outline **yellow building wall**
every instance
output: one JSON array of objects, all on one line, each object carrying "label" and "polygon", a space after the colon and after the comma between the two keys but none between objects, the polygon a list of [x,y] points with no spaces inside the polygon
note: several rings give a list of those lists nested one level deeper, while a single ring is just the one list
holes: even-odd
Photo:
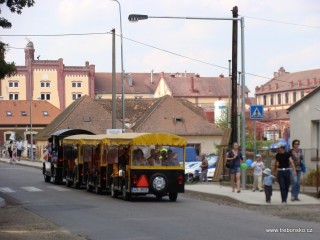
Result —
[{"label": "yellow building wall", "polygon": [[[3,100],[9,100],[9,93],[18,93],[19,95],[19,100],[26,100],[26,76],[23,74],[18,74],[9,78],[4,78],[4,79],[0,81],[2,91],[1,95],[2,93]],[[17,81],[18,83],[18,87],[9,87],[9,82],[11,81]]]},{"label": "yellow building wall", "polygon": [[[60,109],[60,102],[58,94],[58,86],[57,71],[53,69],[46,69],[48,70],[41,69],[37,69],[33,71],[33,79],[34,85],[33,100],[37,100],[41,95],[42,94],[50,93],[50,100],[47,101],[51,103],[51,104]],[[50,83],[50,87],[41,87],[41,81],[49,81]]]},{"label": "yellow building wall", "polygon": [[[70,105],[74,100],[72,98],[72,94],[75,93],[81,94],[81,96],[88,95],[89,95],[89,77],[86,75],[67,75],[65,78],[65,100],[66,107]],[[72,83],[75,82],[81,82],[81,87],[72,87]]]},{"label": "yellow building wall", "polygon": [[187,143],[190,144],[201,144],[201,153],[199,154],[204,153],[209,154],[213,153],[217,154],[217,148],[214,146],[221,144],[221,142],[222,136],[182,136],[185,137],[187,139]]}]

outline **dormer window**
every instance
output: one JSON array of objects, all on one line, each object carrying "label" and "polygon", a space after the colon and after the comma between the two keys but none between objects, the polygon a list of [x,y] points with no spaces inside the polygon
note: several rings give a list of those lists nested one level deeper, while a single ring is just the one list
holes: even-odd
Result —
[{"label": "dormer window", "polygon": [[49,116],[48,111],[43,111],[43,116]]},{"label": "dormer window", "polygon": [[26,111],[21,111],[21,116],[27,116],[27,115]]},{"label": "dormer window", "polygon": [[6,114],[8,116],[12,116],[12,112],[11,111],[7,111]]}]

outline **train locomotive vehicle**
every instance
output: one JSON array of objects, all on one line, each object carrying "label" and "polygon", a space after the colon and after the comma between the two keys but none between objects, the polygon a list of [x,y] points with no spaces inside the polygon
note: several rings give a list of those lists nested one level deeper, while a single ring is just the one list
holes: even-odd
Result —
[{"label": "train locomotive vehicle", "polygon": [[[176,201],[179,193],[184,193],[184,180],[185,152],[186,142],[185,138],[175,135],[163,133],[125,133],[110,135],[106,141],[108,150],[106,157],[107,167],[112,169],[112,174],[107,177],[107,185],[111,192],[111,197],[115,198],[121,195],[124,200],[128,200],[133,196],[151,194],[155,195],[158,200],[165,196],[169,196],[170,201]],[[171,148],[182,148],[183,153],[178,160],[178,155]]]},{"label": "train locomotive vehicle", "polygon": [[62,129],[53,133],[48,140],[49,143],[51,143],[50,149],[51,150],[47,149],[46,157],[47,156],[44,160],[43,164],[43,168],[42,170],[45,182],[52,182],[56,184],[60,184],[63,183],[64,177],[64,167],[63,154],[62,141],[65,137],[73,135],[84,134],[89,135],[93,135],[93,133],[89,131],[81,129]]}]

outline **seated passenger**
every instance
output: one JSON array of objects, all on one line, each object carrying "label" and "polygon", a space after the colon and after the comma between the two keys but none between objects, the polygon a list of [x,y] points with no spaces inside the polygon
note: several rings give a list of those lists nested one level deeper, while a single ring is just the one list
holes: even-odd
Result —
[{"label": "seated passenger", "polygon": [[180,165],[176,155],[177,154],[172,151],[172,150],[168,150],[168,153],[167,166],[178,166]]},{"label": "seated passenger", "polygon": [[144,154],[142,150],[141,149],[137,149],[133,151],[134,156],[133,165],[136,166],[147,166],[148,164],[147,160],[144,158]]},{"label": "seated passenger", "polygon": [[119,156],[118,161],[119,165],[119,169],[122,170],[126,170],[126,165],[130,164],[129,163],[129,148],[124,148],[121,155],[120,153]]},{"label": "seated passenger", "polygon": [[160,150],[160,157],[162,164],[162,166],[166,166],[168,165],[167,162],[168,157],[167,153],[167,149],[164,148]]},{"label": "seated passenger", "polygon": [[159,152],[155,149],[151,149],[150,152],[150,157],[147,159],[149,166],[157,166],[161,165],[161,160],[159,158]]}]

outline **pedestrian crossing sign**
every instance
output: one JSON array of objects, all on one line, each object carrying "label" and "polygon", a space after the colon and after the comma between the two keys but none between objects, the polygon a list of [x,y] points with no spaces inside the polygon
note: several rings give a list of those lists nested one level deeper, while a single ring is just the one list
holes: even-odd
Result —
[{"label": "pedestrian crossing sign", "polygon": [[250,108],[250,119],[255,120],[260,120],[264,118],[264,116],[263,105],[251,105]]}]

